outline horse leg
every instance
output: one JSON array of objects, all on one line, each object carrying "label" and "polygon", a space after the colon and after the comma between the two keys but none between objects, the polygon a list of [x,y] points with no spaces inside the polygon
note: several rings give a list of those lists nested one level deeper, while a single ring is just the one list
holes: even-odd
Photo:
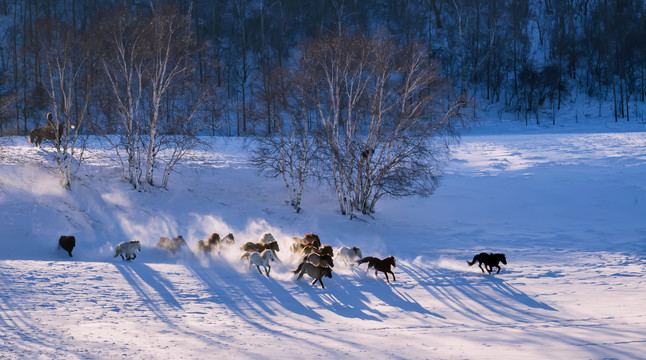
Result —
[{"label": "horse leg", "polygon": [[[479,266],[482,272],[485,273],[485,271],[482,267],[482,263],[479,263]],[[486,265],[485,263],[485,267],[486,269]]]},{"label": "horse leg", "polygon": [[389,281],[388,273],[385,271],[383,271],[385,275],[387,282],[387,283],[391,283]]},{"label": "horse leg", "polygon": [[271,271],[271,266],[269,265],[268,264],[265,268],[267,276],[268,277],[269,277],[270,269]]},{"label": "horse leg", "polygon": [[500,272],[501,268],[499,265],[496,265],[496,266],[498,269],[496,273],[497,274]]},{"label": "horse leg", "polygon": [[262,273],[260,269],[259,265],[256,265],[257,268],[260,274],[262,275]]},{"label": "horse leg", "polygon": [[131,259],[132,260],[134,260],[136,257],[136,253],[133,253]]},{"label": "horse leg", "polygon": [[321,285],[323,289],[325,289],[324,285],[322,281],[322,278],[317,278],[312,282],[312,286],[313,285],[318,281]]},{"label": "horse leg", "polygon": [[126,261],[125,260],[123,253],[119,253],[119,254],[122,258],[122,261]]},{"label": "horse leg", "polygon": [[394,282],[396,280],[395,275],[391,270],[390,273],[392,275],[393,279]]}]

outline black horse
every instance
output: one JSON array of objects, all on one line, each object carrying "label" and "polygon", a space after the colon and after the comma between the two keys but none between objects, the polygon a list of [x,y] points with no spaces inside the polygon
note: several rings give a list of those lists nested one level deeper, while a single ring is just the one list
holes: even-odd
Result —
[{"label": "black horse", "polygon": [[[500,253],[496,254],[490,253],[488,254],[484,252],[474,256],[473,260],[471,262],[467,261],[468,265],[470,266],[474,265],[477,260],[481,269],[484,274],[486,269],[489,274],[492,272],[494,266],[498,268],[496,274],[500,273],[501,268],[498,264],[501,262],[506,265],[507,263],[506,259],[505,254]],[[485,264],[485,270],[482,267],[482,264]]]},{"label": "black horse", "polygon": [[367,272],[371,268],[375,268],[375,276],[377,276],[379,271],[384,273],[387,281],[389,284],[388,272],[392,275],[394,282],[395,280],[395,274],[392,272],[391,267],[396,267],[396,263],[395,259],[392,255],[382,259],[374,257],[366,257],[359,260],[357,262],[358,265],[365,263],[368,263],[368,267]]}]

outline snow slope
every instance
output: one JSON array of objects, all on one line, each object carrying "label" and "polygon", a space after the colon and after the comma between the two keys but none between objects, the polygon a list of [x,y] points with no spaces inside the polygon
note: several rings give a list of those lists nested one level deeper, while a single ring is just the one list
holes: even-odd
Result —
[{"label": "snow slope", "polygon": [[[0,152],[0,359],[160,359],[345,357],[389,359],[482,358],[564,359],[643,358],[646,342],[646,131],[636,123],[629,132],[600,127],[595,131],[552,128],[521,133],[512,130],[498,136],[482,128],[462,137],[440,187],[430,198],[383,199],[375,217],[350,220],[337,214],[334,198],[326,188],[312,188],[305,194],[302,214],[296,214],[285,204],[286,194],[278,180],[260,178],[248,162],[246,149],[240,139],[212,139],[212,150],[197,151],[171,178],[170,189],[133,192],[123,180],[110,153],[95,142],[69,193],[59,189],[50,147],[37,151],[22,138],[5,138]],[[390,283],[361,266],[347,267],[337,262],[332,279],[324,278],[325,289],[292,275],[299,259],[290,255],[291,237],[315,231],[325,244],[359,246],[365,256],[397,257],[396,281]],[[241,243],[258,240],[268,230],[280,241],[279,263],[273,266],[269,279],[239,260]],[[465,262],[481,251],[505,252],[509,263],[496,275],[486,275]],[[216,256],[198,254],[195,244],[213,232],[235,234],[236,244]],[[116,243],[135,239],[142,241],[142,251],[132,263],[113,257]],[[189,247],[174,255],[154,247],[160,237],[180,234],[186,239]],[[72,259],[56,246],[59,235],[76,235],[77,243]]]}]

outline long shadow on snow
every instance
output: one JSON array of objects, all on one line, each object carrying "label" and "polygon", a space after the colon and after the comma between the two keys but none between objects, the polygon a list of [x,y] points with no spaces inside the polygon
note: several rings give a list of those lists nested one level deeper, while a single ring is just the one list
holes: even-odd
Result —
[{"label": "long shadow on snow", "polygon": [[163,309],[157,306],[158,301],[151,297],[149,293],[136,278],[138,278],[157,292],[159,296],[165,303],[168,306],[175,309],[183,310],[181,305],[170,291],[174,289],[173,284],[163,277],[156,271],[145,264],[141,263],[136,264],[132,263],[126,264],[115,264],[115,266],[136,292],[149,304],[154,308],[151,308],[156,314],[163,313]]},{"label": "long shadow on snow", "polygon": [[424,289],[451,309],[464,316],[473,320],[491,325],[499,324],[499,321],[488,318],[480,307],[484,308],[490,312],[518,322],[527,322],[531,320],[551,320],[543,313],[537,313],[530,309],[535,309],[551,311],[557,310],[544,303],[535,300],[499,277],[478,274],[468,275],[462,272],[445,269],[438,270],[427,267],[412,267],[402,264],[397,266],[418,282]]},{"label": "long shadow on snow", "polygon": [[[164,309],[164,304],[173,310],[182,311],[184,310],[180,303],[171,292],[175,290],[174,285],[159,273],[145,264],[141,263],[136,264],[130,263],[121,264],[119,263],[114,265],[134,290],[140,297],[142,301],[156,317],[172,329],[181,333],[194,337],[211,346],[223,346],[222,342],[213,338],[212,334],[193,330],[189,327],[183,326],[175,322],[173,318],[169,317],[167,313],[168,309]],[[160,302],[156,296],[147,289],[144,284],[150,286],[157,294],[161,300]],[[237,350],[243,352],[242,348]]]},{"label": "long shadow on snow", "polygon": [[[352,345],[350,341],[329,338],[317,332],[317,328],[302,321],[302,328],[298,330],[299,336],[290,335],[294,332],[294,326],[281,323],[281,318],[292,318],[292,314],[306,317],[316,322],[321,322],[325,319],[312,309],[307,307],[285,289],[282,285],[272,278],[268,278],[256,273],[255,269],[248,275],[239,273],[234,269],[227,267],[205,268],[197,266],[189,266],[188,269],[205,284],[215,301],[226,306],[243,321],[263,332],[301,342],[303,345],[310,346],[319,340],[327,343],[336,341],[346,346]],[[269,304],[273,302],[280,305],[282,309],[273,309]]]},{"label": "long shadow on snow", "polygon": [[37,321],[32,320],[30,316],[22,310],[20,305],[11,302],[10,297],[0,296],[0,355],[5,351],[9,354],[13,354],[19,357],[55,356],[74,357],[81,357],[82,353],[77,353],[69,349],[67,337],[62,333],[57,333],[59,329],[43,329],[41,324],[37,325]]},{"label": "long shadow on snow", "polygon": [[239,273],[233,269],[224,267],[208,268],[197,266],[189,266],[190,271],[206,285],[213,296],[221,303],[226,305],[235,313],[250,323],[258,325],[253,319],[259,315],[266,320],[273,322],[270,316],[278,315],[274,309],[267,305],[273,300],[284,308],[286,312],[293,313],[310,318],[316,321],[322,321],[322,317],[311,309],[305,306],[288,292],[278,283],[274,279],[265,277],[253,272],[249,276]]},{"label": "long shadow on snow", "polygon": [[[389,306],[398,308],[405,312],[413,312],[426,315],[430,315],[442,319],[446,318],[441,315],[432,312],[425,308],[417,301],[413,297],[399,289],[395,283],[388,285],[383,277],[376,279],[362,275],[363,269],[354,267],[353,270],[358,279],[353,279],[346,275],[336,277],[336,282],[343,291],[342,293],[336,290],[330,291],[330,296],[336,299],[339,304],[360,310],[362,308],[369,312],[375,313],[378,318],[372,317],[364,317],[364,319],[377,320],[382,320],[387,316],[370,306],[371,302],[364,293],[368,293],[376,297]],[[338,313],[338,305],[331,310]],[[361,305],[350,306],[350,304],[357,302]],[[340,293],[343,297],[337,297]]]},{"label": "long shadow on snow", "polygon": [[312,285],[313,279],[307,276],[299,279],[294,275],[294,281],[300,285],[298,291],[308,296],[321,307],[340,316],[348,318],[356,318],[364,320],[379,320],[386,315],[369,306],[370,301],[364,294],[357,285],[348,280],[346,276],[334,276],[334,273],[332,279],[324,278],[324,283],[328,284],[324,290],[318,283]]}]

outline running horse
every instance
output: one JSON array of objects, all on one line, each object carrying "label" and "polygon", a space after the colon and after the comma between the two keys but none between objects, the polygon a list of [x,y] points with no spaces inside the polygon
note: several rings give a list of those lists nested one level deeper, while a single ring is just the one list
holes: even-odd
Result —
[{"label": "running horse", "polygon": [[395,274],[392,272],[391,267],[396,267],[396,262],[394,256],[388,256],[387,258],[381,259],[374,257],[366,257],[359,260],[357,262],[358,265],[365,263],[368,263],[368,268],[367,272],[370,268],[375,268],[375,277],[380,271],[384,273],[387,281],[389,284],[388,272],[392,275],[394,282],[395,280]]}]

